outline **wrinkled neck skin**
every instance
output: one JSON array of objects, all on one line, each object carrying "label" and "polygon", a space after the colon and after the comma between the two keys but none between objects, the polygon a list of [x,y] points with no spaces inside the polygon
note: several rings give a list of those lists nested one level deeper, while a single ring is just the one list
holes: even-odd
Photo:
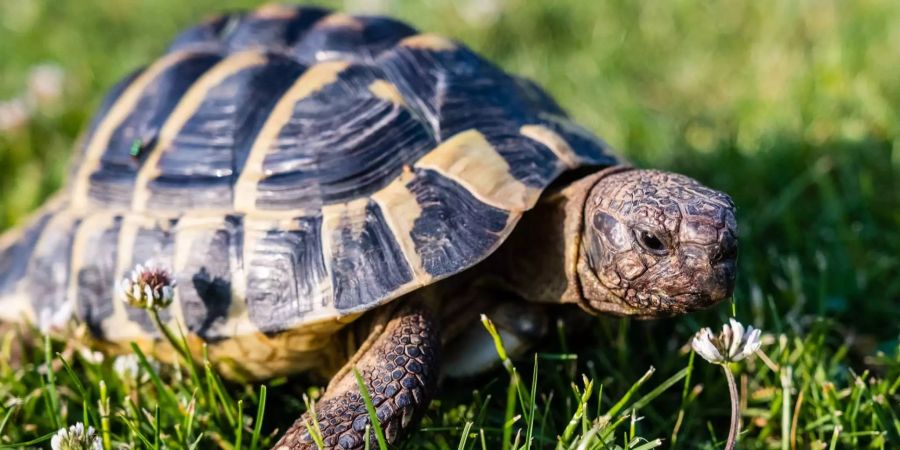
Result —
[{"label": "wrinkled neck skin", "polygon": [[[557,304],[563,303],[576,304],[593,314],[599,314],[585,299],[584,289],[598,289],[603,287],[591,280],[582,278],[578,273],[591,271],[578,269],[589,263],[583,249],[584,223],[584,211],[589,193],[597,182],[609,175],[634,169],[629,166],[620,165],[610,167],[545,194],[534,208],[525,215],[507,241],[484,265],[491,277],[498,281],[504,289],[514,293],[526,301]],[[622,309],[620,315],[634,314],[617,303],[610,302],[609,309]]]}]

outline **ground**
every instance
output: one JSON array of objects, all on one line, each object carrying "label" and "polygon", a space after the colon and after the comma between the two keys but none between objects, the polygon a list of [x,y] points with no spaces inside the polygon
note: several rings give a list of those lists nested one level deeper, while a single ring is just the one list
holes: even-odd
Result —
[{"label": "ground", "polygon": [[[510,71],[533,78],[548,89],[572,115],[638,165],[681,171],[732,195],[738,207],[741,245],[735,298],[712,311],[675,320],[645,322],[600,318],[582,335],[564,327],[533,356],[477,379],[448,383],[404,448],[721,448],[728,426],[729,403],[722,370],[694,357],[686,343],[700,326],[717,326],[731,316],[764,330],[764,357],[733,365],[744,404],[741,449],[896,448],[900,443],[900,137],[900,2],[889,0],[842,2],[835,0],[679,0],[674,2],[475,0],[444,2],[353,0],[346,8],[388,12],[418,27],[456,37]],[[114,80],[157,56],[178,29],[237,1],[0,0],[0,129],[0,230],[12,226],[62,184],[73,140]],[[129,376],[128,360],[102,359],[67,342],[50,342],[46,352],[31,352],[25,369],[10,368],[0,356],[0,446],[34,441],[47,448],[50,432],[78,421],[109,430],[108,448],[262,448],[305,408],[301,394],[317,395],[317,383],[304,379],[274,380],[262,385],[222,383],[212,371],[140,363],[142,376]],[[0,345],[3,356],[18,350],[18,342]],[[62,91],[54,91],[57,69],[62,70]]]}]

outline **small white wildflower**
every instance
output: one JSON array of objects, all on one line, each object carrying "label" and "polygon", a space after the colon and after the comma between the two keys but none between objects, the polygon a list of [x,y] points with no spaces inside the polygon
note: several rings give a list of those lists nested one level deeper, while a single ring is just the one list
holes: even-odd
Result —
[{"label": "small white wildflower", "polygon": [[33,105],[38,106],[46,106],[51,105],[57,101],[62,95],[65,78],[65,73],[60,66],[53,64],[41,64],[32,68],[29,75],[28,84],[28,96]]},{"label": "small white wildflower", "polygon": [[69,301],[65,301],[57,305],[49,305],[42,308],[38,314],[38,327],[42,333],[47,334],[55,332],[63,331],[70,320],[73,316],[73,304]]},{"label": "small white wildflower", "polygon": [[733,450],[738,439],[740,428],[740,402],[739,395],[735,380],[728,363],[740,361],[755,353],[760,347],[760,331],[750,326],[745,327],[734,319],[730,319],[728,324],[724,324],[721,333],[717,336],[708,328],[703,328],[694,335],[691,344],[694,351],[709,362],[721,366],[726,376],[731,403],[731,423],[725,447],[726,450]]},{"label": "small white wildflower", "polygon": [[93,364],[100,364],[104,361],[105,357],[103,353],[98,351],[93,351],[85,347],[83,347],[78,350],[79,355],[86,361]]},{"label": "small white wildflower", "polygon": [[31,113],[26,103],[20,97],[5,101],[0,101],[0,132],[5,132],[23,128],[27,125],[31,118]]},{"label": "small white wildflower", "polygon": [[176,282],[169,271],[160,264],[152,260],[136,266],[131,273],[130,277],[122,279],[118,284],[118,292],[124,302],[129,305],[140,308],[156,310],[168,307],[174,299],[174,290],[176,286]]},{"label": "small white wildflower", "polygon": [[501,17],[506,7],[506,0],[466,0],[459,3],[458,9],[460,16],[468,23],[480,27],[487,27],[496,23]]},{"label": "small white wildflower", "polygon": [[701,329],[693,338],[691,344],[695,352],[711,363],[723,364],[740,361],[753,354],[761,347],[760,339],[761,331],[750,326],[745,329],[743,325],[734,319],[730,319],[730,324],[725,324],[721,333],[717,336],[708,328]]},{"label": "small white wildflower", "polygon": [[[127,354],[116,357],[113,363],[113,370],[124,380],[131,382],[136,381],[145,382],[149,380],[149,374],[142,370],[138,357],[134,354]],[[156,360],[148,358],[148,362],[154,371],[159,371],[159,364]]]},{"label": "small white wildflower", "polygon": [[101,438],[97,435],[92,427],[85,428],[83,424],[79,422],[67,428],[60,429],[51,439],[51,446],[52,450],[102,450]]}]

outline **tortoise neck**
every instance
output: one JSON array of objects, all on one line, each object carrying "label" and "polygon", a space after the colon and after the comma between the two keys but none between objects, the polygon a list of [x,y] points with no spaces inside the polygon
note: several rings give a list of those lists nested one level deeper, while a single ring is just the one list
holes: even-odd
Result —
[{"label": "tortoise neck", "polygon": [[577,269],[582,247],[584,209],[588,195],[594,185],[608,175],[631,169],[627,166],[613,166],[577,180],[566,186],[559,187],[546,193],[532,210],[525,214],[508,240],[495,255],[489,265],[494,274],[502,279],[505,287],[527,300],[550,303],[571,303],[584,304],[582,292]]}]

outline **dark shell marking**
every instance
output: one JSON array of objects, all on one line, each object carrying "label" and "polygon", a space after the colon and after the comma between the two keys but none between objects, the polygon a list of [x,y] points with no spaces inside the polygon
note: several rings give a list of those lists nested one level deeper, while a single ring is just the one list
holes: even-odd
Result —
[{"label": "dark shell marking", "polygon": [[531,208],[544,188],[568,169],[615,164],[605,144],[572,123],[556,103],[534,83],[507,74],[458,43],[433,35],[422,35],[401,22],[381,17],[354,17],[306,7],[270,6],[211,19],[178,35],[166,55],[113,88],[85,135],[64,201],[35,222],[0,239],[0,318],[43,320],[41,311],[71,308],[100,336],[116,341],[147,337],[151,330],[146,315],[114,301],[113,284],[137,263],[153,257],[171,265],[178,277],[176,304],[166,313],[206,341],[263,332],[269,335],[361,312],[478,263],[501,243],[523,212]]}]

